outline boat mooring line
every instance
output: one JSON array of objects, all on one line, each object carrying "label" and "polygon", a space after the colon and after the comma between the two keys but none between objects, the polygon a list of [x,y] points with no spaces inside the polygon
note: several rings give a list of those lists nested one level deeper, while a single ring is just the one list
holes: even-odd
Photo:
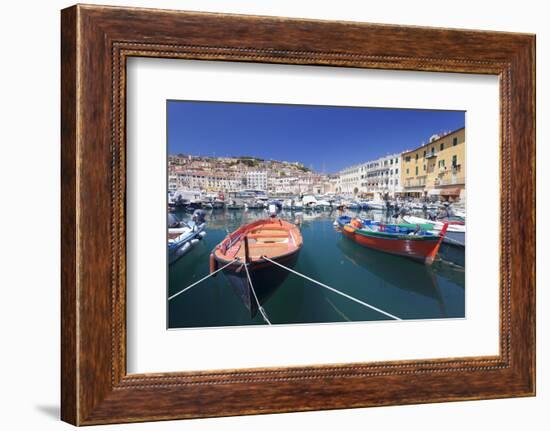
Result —
[{"label": "boat mooring line", "polygon": [[268,318],[266,313],[265,312],[265,311],[261,305],[257,296],[251,280],[251,279],[246,262],[244,265],[245,271],[247,275],[248,281],[250,285],[252,291],[257,305],[260,312],[263,318],[267,323],[268,325],[272,325]]},{"label": "boat mooring line", "polygon": [[179,295],[185,292],[198,284],[212,276],[239,260],[238,258],[230,262],[224,266],[209,274],[196,282],[192,284],[180,291],[169,297],[168,296],[168,301],[172,300],[173,299]]},{"label": "boat mooring line", "polygon": [[357,303],[380,313],[395,320],[403,320],[398,317],[376,307],[360,300],[318,281],[296,271],[266,257],[267,256],[262,256],[262,258],[268,261],[301,277],[319,285],[331,291],[349,299]]}]

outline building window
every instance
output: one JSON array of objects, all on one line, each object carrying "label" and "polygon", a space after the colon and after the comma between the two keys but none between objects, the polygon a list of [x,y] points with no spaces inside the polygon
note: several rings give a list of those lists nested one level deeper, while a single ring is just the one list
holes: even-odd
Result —
[{"label": "building window", "polygon": [[458,139],[459,138],[455,137],[453,139],[453,146],[456,146],[458,143]]},{"label": "building window", "polygon": [[416,153],[415,158],[417,161],[418,159],[418,153]]},{"label": "building window", "polygon": [[453,169],[454,168],[456,168],[458,164],[457,155],[453,155],[452,162]]},{"label": "building window", "polygon": [[398,174],[398,170],[396,167],[395,172],[396,176]]},{"label": "building window", "polygon": [[410,156],[406,156],[405,159],[406,162],[410,162],[410,158],[411,160]]},{"label": "building window", "polygon": [[409,175],[409,168],[406,169],[406,174]]},{"label": "building window", "polygon": [[440,146],[440,151],[444,150],[444,143],[441,143]]},{"label": "building window", "polygon": [[424,150],[423,153],[423,157],[427,156],[426,155],[426,150]]},{"label": "building window", "polygon": [[424,164],[423,167],[424,173],[426,170],[426,164]]},{"label": "building window", "polygon": [[416,166],[415,170],[415,174],[418,175],[418,166]]}]

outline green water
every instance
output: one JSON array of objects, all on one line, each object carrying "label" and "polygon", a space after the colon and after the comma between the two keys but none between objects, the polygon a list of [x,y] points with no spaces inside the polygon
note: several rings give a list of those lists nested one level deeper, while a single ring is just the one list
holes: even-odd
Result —
[{"label": "green water", "polygon": [[[430,267],[402,257],[390,255],[365,248],[342,236],[333,225],[337,212],[303,213],[301,230],[304,242],[294,269],[356,298],[404,319],[425,319],[460,318],[465,316],[465,269],[439,259]],[[298,324],[384,320],[389,318],[293,274],[289,275],[266,302],[262,304],[272,324]],[[168,302],[168,328],[211,327],[266,324],[259,313],[253,318],[223,274],[210,278]],[[264,211],[214,210],[207,213],[207,235],[192,250],[169,267],[169,296],[176,293],[209,273],[209,253],[226,235],[244,224],[267,216]],[[279,217],[294,222],[297,214],[285,210]],[[364,213],[360,216],[380,219],[384,217],[381,213]],[[191,215],[181,212],[176,214],[179,218],[188,219]]]}]

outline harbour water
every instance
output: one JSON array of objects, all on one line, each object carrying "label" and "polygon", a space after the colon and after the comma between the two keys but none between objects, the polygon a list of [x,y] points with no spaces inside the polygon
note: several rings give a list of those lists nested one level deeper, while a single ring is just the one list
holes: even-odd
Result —
[{"label": "harbour water", "polygon": [[[465,314],[465,276],[464,267],[439,259],[430,267],[405,258],[367,249],[342,236],[333,225],[338,212],[301,212],[282,211],[278,216],[292,222],[301,219],[301,230],[304,242],[294,269],[299,272],[403,319],[424,319],[463,318]],[[262,305],[272,324],[297,324],[372,321],[389,318],[293,274],[289,274],[286,279]],[[259,312],[253,319],[250,313],[223,275],[219,274],[206,280],[168,302],[168,325],[169,329],[256,325],[266,324]],[[209,273],[209,253],[227,234],[242,225],[267,216],[265,210],[232,210],[222,209],[207,211],[207,235],[188,253],[168,267],[168,297],[197,281]],[[361,217],[385,220],[383,212],[362,212]],[[174,213],[179,219],[187,220],[192,216],[184,211]]]}]

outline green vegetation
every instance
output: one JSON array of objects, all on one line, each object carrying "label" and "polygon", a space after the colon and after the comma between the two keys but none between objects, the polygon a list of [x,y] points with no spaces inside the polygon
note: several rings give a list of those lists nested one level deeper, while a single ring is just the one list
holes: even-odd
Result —
[{"label": "green vegetation", "polygon": [[265,160],[260,158],[251,156],[240,156],[236,158],[237,162],[235,163],[240,163],[245,165],[249,167],[256,167],[260,165]]}]

